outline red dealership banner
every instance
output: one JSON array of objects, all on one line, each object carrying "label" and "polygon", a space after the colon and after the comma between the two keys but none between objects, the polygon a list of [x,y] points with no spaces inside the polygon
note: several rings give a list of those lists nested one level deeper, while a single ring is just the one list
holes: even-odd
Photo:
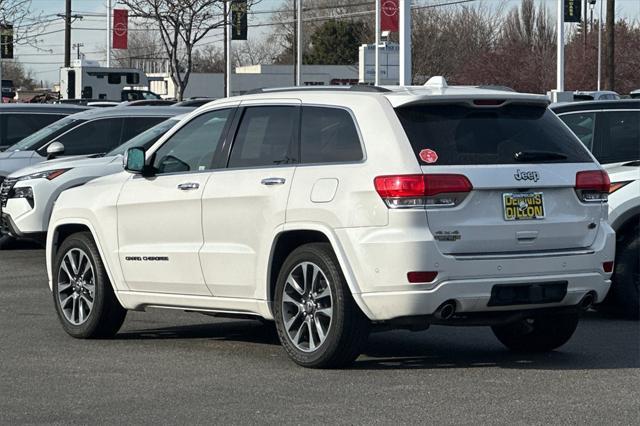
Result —
[{"label": "red dealership banner", "polygon": [[128,35],[128,10],[122,9],[113,9],[113,30],[112,49],[127,49]]},{"label": "red dealership banner", "polygon": [[380,24],[381,26],[381,31],[399,32],[399,0],[379,0],[381,8],[380,12],[381,20]]}]

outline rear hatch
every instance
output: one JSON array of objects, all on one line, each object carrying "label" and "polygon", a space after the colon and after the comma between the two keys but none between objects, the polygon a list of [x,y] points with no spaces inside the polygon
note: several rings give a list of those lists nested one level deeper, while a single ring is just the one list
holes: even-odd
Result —
[{"label": "rear hatch", "polygon": [[423,172],[426,186],[445,175],[444,186],[446,192],[446,175],[465,176],[472,188],[453,188],[460,193],[436,195],[426,206],[428,225],[441,251],[450,254],[477,254],[556,251],[590,247],[596,237],[600,221],[605,211],[607,177],[578,140],[544,104],[486,100],[451,104],[415,104],[395,108]]}]

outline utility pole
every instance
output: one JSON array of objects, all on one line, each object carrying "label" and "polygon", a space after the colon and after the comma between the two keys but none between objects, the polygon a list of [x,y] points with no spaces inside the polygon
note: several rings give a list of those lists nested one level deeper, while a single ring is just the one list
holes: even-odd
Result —
[{"label": "utility pole", "polygon": [[601,80],[602,47],[602,43],[603,11],[603,4],[604,0],[600,0],[599,20],[598,25],[598,55],[597,86],[597,91],[601,90]]},{"label": "utility pole", "polygon": [[607,90],[615,90],[615,62],[614,58],[615,50],[615,0],[608,0],[607,4],[606,19],[606,62],[607,84]]},{"label": "utility pole", "polygon": [[587,35],[588,29],[587,24],[588,26],[587,15],[587,4],[588,0],[584,0],[583,3],[583,18],[582,22],[583,38],[583,60],[586,56],[587,46]]},{"label": "utility pole", "polygon": [[292,51],[293,73],[293,85],[296,86],[297,84],[297,25],[297,0],[293,0],[293,18],[294,22],[293,31],[293,37],[291,43]]},{"label": "utility pole", "polygon": [[85,45],[82,43],[76,43],[72,45],[74,46],[72,47],[77,48],[77,59],[81,59],[80,47],[82,47]]},{"label": "utility pole", "polygon": [[71,0],[65,0],[65,13],[64,17],[65,21],[64,28],[65,33],[64,48],[64,67],[70,67],[71,43]]}]

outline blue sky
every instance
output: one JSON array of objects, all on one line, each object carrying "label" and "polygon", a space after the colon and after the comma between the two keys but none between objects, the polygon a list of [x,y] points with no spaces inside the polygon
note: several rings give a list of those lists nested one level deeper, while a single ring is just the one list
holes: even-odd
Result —
[{"label": "blue sky", "polygon": [[[17,59],[24,63],[26,69],[30,69],[37,81],[58,82],[58,69],[63,63],[64,41],[63,20],[59,19],[47,24],[45,32],[50,34],[40,36],[39,51],[31,47],[23,46],[16,46],[15,51]],[[72,34],[72,43],[81,43],[85,45],[80,49],[85,54],[87,59],[93,59],[101,61],[105,59],[104,51],[106,43],[105,23],[106,0],[72,0],[73,13],[84,15],[83,20],[74,22]],[[55,14],[64,13],[64,0],[32,0],[32,8],[35,14],[49,16],[45,19],[55,19]],[[616,0],[616,16],[640,22],[640,0]],[[281,4],[283,0],[262,0],[255,10],[274,10]],[[506,4],[507,8],[518,5],[521,0],[481,0],[486,4],[493,5]],[[544,3],[551,12],[555,12],[556,0],[537,0]],[[207,42],[222,43],[217,41],[221,38],[219,31],[207,37]],[[449,0],[414,0],[414,3],[426,4],[433,3],[442,3]],[[250,29],[250,39],[256,36],[255,29]],[[268,20],[269,15],[264,13],[259,20]],[[250,17],[252,23],[256,23],[254,18]],[[115,6],[117,0],[111,0]],[[72,58],[76,57],[73,51]],[[597,16],[597,9],[594,15]]]}]

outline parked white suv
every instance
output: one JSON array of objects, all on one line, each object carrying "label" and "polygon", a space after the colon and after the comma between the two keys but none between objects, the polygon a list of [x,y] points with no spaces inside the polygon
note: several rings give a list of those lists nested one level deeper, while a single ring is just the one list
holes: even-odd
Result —
[{"label": "parked white suv", "polygon": [[47,267],[55,306],[64,329],[75,338],[109,337],[117,332],[128,310],[162,307],[220,315],[251,316],[275,321],[283,347],[296,363],[310,367],[345,366],[357,357],[371,325],[419,329],[433,324],[491,325],[498,339],[512,350],[547,351],[566,343],[576,328],[580,311],[605,297],[609,288],[615,242],[614,233],[606,221],[609,178],[587,150],[550,110],[545,96],[431,84],[425,87],[375,88],[368,87],[273,90],[212,102],[192,113],[146,151],[131,148],[126,159],[127,172],[107,176],[62,193],[54,209],[47,238]]}]

